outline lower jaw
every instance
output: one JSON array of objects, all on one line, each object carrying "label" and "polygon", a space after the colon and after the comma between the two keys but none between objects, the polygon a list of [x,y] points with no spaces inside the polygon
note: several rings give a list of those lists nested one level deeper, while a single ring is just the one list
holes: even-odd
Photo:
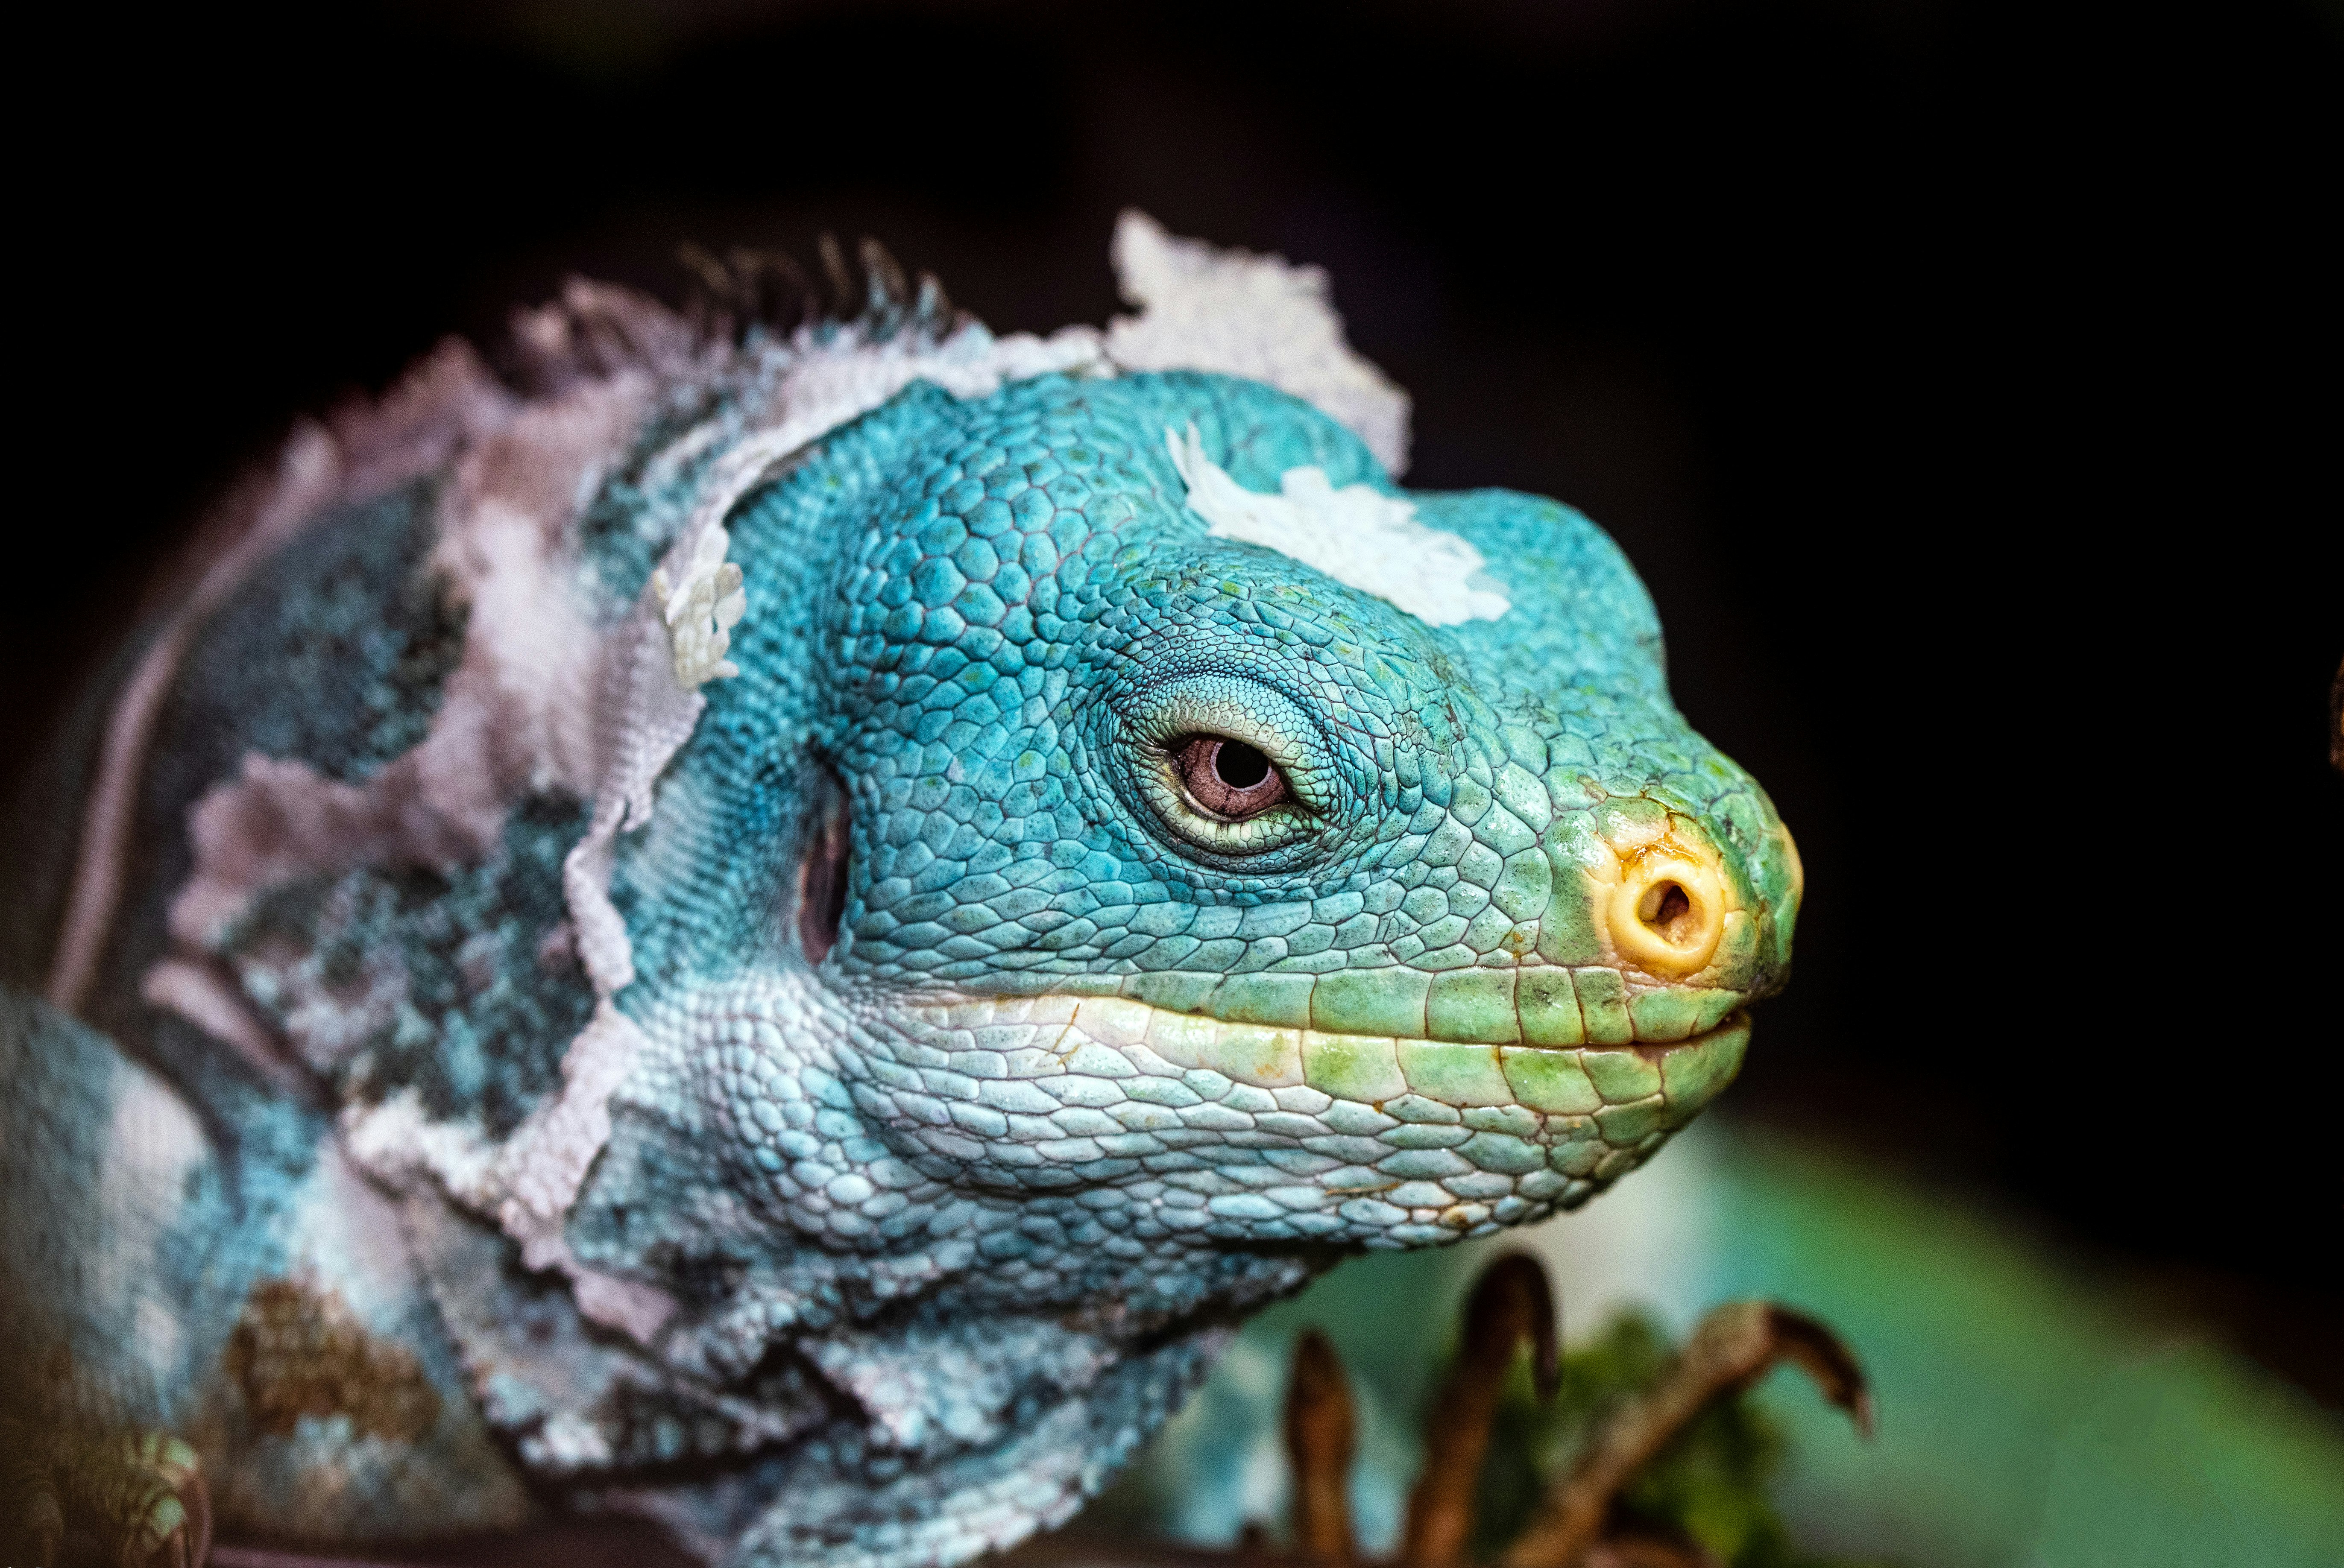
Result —
[{"label": "lower jaw", "polygon": [[1011,1077],[1094,1070],[1119,1078],[1132,1072],[1174,1078],[1200,1070],[1272,1091],[1298,1090],[1379,1108],[1421,1101],[1460,1110],[1512,1106],[1551,1116],[1592,1117],[1632,1143],[1648,1122],[1654,1129],[1680,1126],[1730,1082],[1741,1064],[1751,1028],[1747,1010],[1738,1010],[1717,1027],[1682,1040],[1576,1047],[1541,1047],[1385,1038],[1240,1023],[1165,1010],[1128,999],[1050,995],[913,1007],[923,1021],[967,1037],[973,1049],[1001,1057]]}]

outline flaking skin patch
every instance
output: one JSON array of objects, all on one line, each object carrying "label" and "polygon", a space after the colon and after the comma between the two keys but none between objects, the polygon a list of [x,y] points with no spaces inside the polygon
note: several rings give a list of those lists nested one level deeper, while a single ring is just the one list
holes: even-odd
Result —
[{"label": "flaking skin patch", "polygon": [[1281,477],[1281,493],[1273,497],[1247,489],[1206,455],[1194,424],[1184,432],[1166,430],[1167,448],[1187,490],[1187,505],[1208,523],[1210,536],[1259,545],[1280,552],[1349,587],[1379,598],[1432,627],[1499,619],[1510,609],[1510,601],[1494,588],[1484,557],[1461,536],[1419,522],[1413,502],[1380,493],[1364,482],[1336,489],[1316,465],[1288,468]]}]

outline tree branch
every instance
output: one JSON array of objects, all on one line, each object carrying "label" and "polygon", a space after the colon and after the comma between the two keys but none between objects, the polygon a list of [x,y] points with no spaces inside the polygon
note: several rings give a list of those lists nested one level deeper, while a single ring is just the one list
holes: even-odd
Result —
[{"label": "tree branch", "polygon": [[1297,1342],[1285,1413],[1284,1431],[1293,1476],[1295,1545],[1302,1559],[1334,1568],[1348,1568],[1356,1555],[1346,1489],[1354,1451],[1355,1420],[1347,1378],[1338,1354],[1316,1328],[1306,1331]]},{"label": "tree branch", "polygon": [[1533,1346],[1535,1394],[1541,1403],[1551,1397],[1559,1380],[1557,1315],[1544,1269],[1533,1255],[1513,1252],[1494,1262],[1479,1279],[1467,1307],[1459,1352],[1426,1422],[1427,1461],[1410,1497],[1399,1560],[1412,1568],[1450,1568],[1461,1562],[1471,1540],[1479,1479],[1509,1366],[1525,1337]]},{"label": "tree branch", "polygon": [[1780,1360],[1791,1360],[1813,1376],[1830,1402],[1848,1412],[1864,1436],[1872,1431],[1872,1404],[1863,1372],[1844,1342],[1819,1321],[1771,1303],[1747,1301],[1717,1308],[1697,1328],[1675,1367],[1648,1392],[1616,1411],[1598,1427],[1578,1462],[1551,1486],[1530,1526],[1500,1559],[1501,1568],[1574,1568],[1598,1540],[1617,1494],[1713,1401],[1747,1386]]}]

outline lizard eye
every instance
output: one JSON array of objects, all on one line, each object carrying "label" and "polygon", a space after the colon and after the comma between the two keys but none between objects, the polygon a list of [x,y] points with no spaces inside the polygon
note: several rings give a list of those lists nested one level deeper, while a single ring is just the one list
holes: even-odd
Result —
[{"label": "lizard eye", "polygon": [[1180,676],[1136,694],[1119,718],[1127,728],[1119,752],[1131,771],[1124,774],[1139,804],[1183,852],[1244,860],[1301,849],[1323,830],[1331,809],[1334,776],[1325,744],[1312,718],[1281,692],[1246,676]]},{"label": "lizard eye", "polygon": [[1175,741],[1170,749],[1175,769],[1190,801],[1207,814],[1233,823],[1253,818],[1288,799],[1290,791],[1284,775],[1258,748],[1241,740],[1211,734],[1198,734]]}]

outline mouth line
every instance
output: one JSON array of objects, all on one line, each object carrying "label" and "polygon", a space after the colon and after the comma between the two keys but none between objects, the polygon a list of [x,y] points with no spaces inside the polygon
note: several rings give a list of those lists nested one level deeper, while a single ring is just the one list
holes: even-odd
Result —
[{"label": "mouth line", "polygon": [[1416,1098],[1457,1109],[1516,1105],[1550,1114],[1581,1115],[1658,1097],[1687,1114],[1715,1094],[1738,1068],[1751,1025],[1747,1008],[1737,1008],[1713,1028],[1676,1040],[1555,1046],[1470,1042],[1261,1024],[1164,1008],[1127,997],[1076,996],[1060,992],[919,1005],[914,1009],[983,1052],[1001,1050],[1006,1071],[1084,1071],[1122,1079],[1208,1071],[1273,1092],[1295,1089],[1376,1106]]}]

